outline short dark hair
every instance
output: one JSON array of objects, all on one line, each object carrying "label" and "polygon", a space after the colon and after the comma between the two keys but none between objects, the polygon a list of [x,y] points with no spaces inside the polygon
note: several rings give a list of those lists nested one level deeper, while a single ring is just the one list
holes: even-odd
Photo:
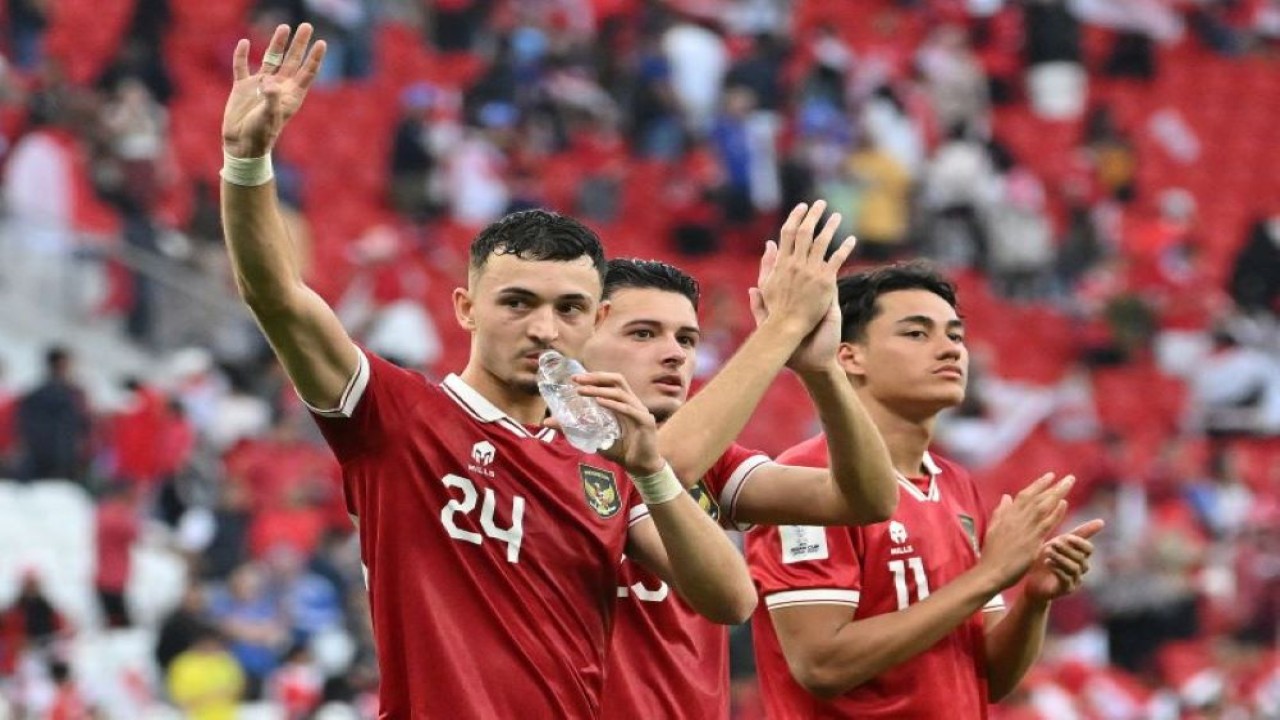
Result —
[{"label": "short dark hair", "polygon": [[842,277],[838,282],[838,299],[842,315],[841,342],[852,342],[864,339],[867,326],[881,311],[877,298],[887,293],[904,290],[925,290],[939,296],[954,308],[958,308],[956,287],[940,273],[932,263],[920,260],[914,260],[877,267]]},{"label": "short dark hair", "polygon": [[54,345],[47,349],[45,355],[45,361],[46,369],[51,373],[61,372],[72,357],[69,349],[64,346],[58,345]]},{"label": "short dark hair", "polygon": [[575,219],[550,211],[535,209],[512,213],[490,224],[473,239],[470,248],[470,270],[474,272],[482,270],[492,255],[513,255],[523,260],[568,262],[585,256],[590,258],[603,283],[605,274],[605,258],[603,246],[597,234]]},{"label": "short dark hair", "polygon": [[609,260],[605,277],[603,298],[607,299],[620,290],[628,288],[639,289],[653,289],[678,293],[689,299],[696,311],[698,307],[700,296],[700,287],[697,281],[691,276],[673,265],[655,260],[646,260],[631,258]]}]

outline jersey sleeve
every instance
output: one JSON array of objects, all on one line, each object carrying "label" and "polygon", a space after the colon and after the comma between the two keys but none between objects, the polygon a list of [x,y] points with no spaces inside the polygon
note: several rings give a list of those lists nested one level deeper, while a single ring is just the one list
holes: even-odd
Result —
[{"label": "jersey sleeve", "polygon": [[[717,509],[716,518],[724,527],[744,531],[751,530],[751,525],[738,523],[735,518],[737,501],[746,485],[761,467],[773,462],[764,452],[748,449],[735,443],[727,450],[707,472],[701,484],[710,497]],[[696,497],[702,505],[702,498]],[[691,492],[699,488],[695,487]]]},{"label": "jersey sleeve", "polygon": [[359,363],[337,403],[333,408],[318,408],[306,405],[340,463],[381,448],[391,439],[404,432],[408,424],[405,420],[414,398],[432,386],[419,374],[399,367],[359,347]]},{"label": "jersey sleeve", "polygon": [[844,605],[856,610],[860,600],[861,570],[854,544],[856,529],[812,526],[779,526],[762,528],[747,535],[747,557],[752,576],[768,610],[805,605],[828,604]]}]

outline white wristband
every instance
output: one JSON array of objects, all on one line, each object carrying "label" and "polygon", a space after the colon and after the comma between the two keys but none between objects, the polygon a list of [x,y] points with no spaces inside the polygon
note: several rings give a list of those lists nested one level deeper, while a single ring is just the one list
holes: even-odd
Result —
[{"label": "white wristband", "polygon": [[629,475],[632,481],[646,505],[656,505],[665,503],[674,499],[684,492],[684,488],[669,464],[664,464],[663,468],[656,473],[646,476],[639,476]]},{"label": "white wristband", "polygon": [[232,156],[224,148],[224,163],[220,175],[227,182],[234,185],[250,187],[260,186],[272,181],[274,174],[270,154],[254,158],[240,158]]}]

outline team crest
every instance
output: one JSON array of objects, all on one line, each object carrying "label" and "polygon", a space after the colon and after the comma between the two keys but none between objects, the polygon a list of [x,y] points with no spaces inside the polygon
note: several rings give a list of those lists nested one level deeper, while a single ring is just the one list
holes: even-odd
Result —
[{"label": "team crest", "polygon": [[608,471],[583,464],[579,465],[584,492],[588,505],[602,518],[609,518],[617,514],[621,508],[621,502],[614,474]]},{"label": "team crest", "polygon": [[957,517],[969,540],[972,548],[975,554],[980,554],[979,544],[976,534],[976,524],[974,518],[961,514]]},{"label": "team crest", "polygon": [[705,485],[704,481],[700,480],[696,485],[688,489],[689,494],[696,501],[698,505],[709,517],[718,522],[720,519],[720,507],[715,499]]}]

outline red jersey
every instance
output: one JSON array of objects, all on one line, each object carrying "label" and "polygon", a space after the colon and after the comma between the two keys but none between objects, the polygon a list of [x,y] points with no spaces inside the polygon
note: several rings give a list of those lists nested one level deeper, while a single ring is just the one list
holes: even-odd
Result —
[{"label": "red jersey", "polygon": [[552,430],[518,424],[455,375],[439,385],[365,352],[336,410],[316,412],[322,432],[341,463],[348,507],[357,518],[381,674],[379,718],[597,718],[618,578],[618,563],[628,535],[628,521],[644,518],[644,508],[629,512],[639,496],[620,468],[595,455],[583,455]]},{"label": "red jersey", "polygon": [[[618,591],[619,603],[607,668],[602,717],[620,720],[635,720],[641,718],[727,718],[729,710],[728,675],[729,662],[727,628],[699,616],[658,577],[624,558]],[[699,483],[689,490],[701,507],[720,523],[732,528],[737,499],[743,487],[756,470],[770,461],[766,455],[734,445],[718,460]]]},{"label": "red jersey", "polygon": [[[986,718],[988,705],[983,613],[977,613],[932,647],[832,701],[824,701],[810,694],[792,678],[768,614],[770,610],[808,604],[840,604],[853,608],[855,620],[895,612],[929,596],[930,590],[944,586],[975,565],[987,522],[975,485],[963,469],[941,458],[925,454],[928,478],[899,481],[899,506],[889,521],[861,527],[831,527],[789,526],[765,528],[748,536],[748,561],[763,600],[753,619],[757,666],[770,718],[821,718]],[[827,466],[826,438],[821,435],[779,455],[780,463],[818,467]],[[982,611],[1004,610],[999,594]]]}]

